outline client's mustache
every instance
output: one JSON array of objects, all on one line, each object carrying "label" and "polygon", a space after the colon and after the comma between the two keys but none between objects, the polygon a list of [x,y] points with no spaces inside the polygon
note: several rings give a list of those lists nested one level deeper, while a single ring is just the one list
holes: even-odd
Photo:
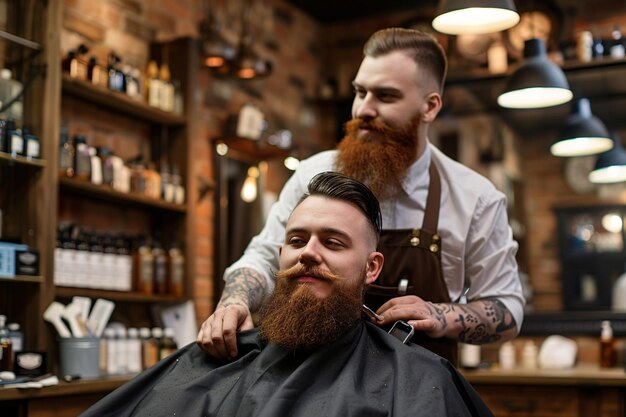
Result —
[{"label": "client's mustache", "polygon": [[300,277],[307,276],[330,281],[336,281],[341,279],[341,277],[329,271],[316,267],[307,267],[301,264],[297,264],[292,267],[285,270],[278,271],[274,273],[275,277],[278,279],[292,280]]},{"label": "client's mustache", "polygon": [[381,132],[385,132],[390,129],[388,125],[377,119],[370,119],[366,120],[359,118],[353,118],[346,123],[346,131],[351,132],[355,132],[361,129],[367,129],[373,131]]}]

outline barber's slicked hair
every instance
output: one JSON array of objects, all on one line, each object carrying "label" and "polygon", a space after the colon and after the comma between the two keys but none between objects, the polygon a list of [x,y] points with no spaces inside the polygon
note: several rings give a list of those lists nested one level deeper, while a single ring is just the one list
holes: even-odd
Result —
[{"label": "barber's slicked hair", "polygon": [[423,69],[431,73],[431,74],[437,82],[440,90],[443,90],[443,85],[447,70],[447,63],[446,54],[440,43],[430,34],[418,30],[402,28],[387,28],[375,32],[368,40],[364,46],[363,52],[365,56],[378,57],[396,51],[403,51],[413,58],[419,69]]},{"label": "barber's slicked hair", "polygon": [[318,174],[312,178],[308,185],[308,194],[302,197],[301,202],[310,196],[325,196],[331,198],[345,201],[353,204],[361,210],[368,220],[378,239],[382,226],[382,218],[379,203],[376,197],[368,187],[362,183],[343,174],[330,171],[326,171]]}]

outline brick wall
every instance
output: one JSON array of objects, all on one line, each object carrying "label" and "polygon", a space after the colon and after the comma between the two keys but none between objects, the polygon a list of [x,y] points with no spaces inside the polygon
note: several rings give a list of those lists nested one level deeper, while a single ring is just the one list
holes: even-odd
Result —
[{"label": "brick wall", "polygon": [[[296,146],[303,149],[302,157],[328,145],[317,127],[312,99],[318,86],[318,74],[321,63],[318,25],[298,10],[279,0],[255,0],[251,2],[254,14],[253,23],[257,53],[273,62],[274,72],[268,79],[248,82],[214,78],[203,68],[198,69],[199,86],[193,100],[199,107],[200,120],[193,144],[197,157],[193,163],[195,172],[204,179],[213,180],[213,148],[209,139],[220,137],[226,117],[250,101],[258,105],[269,119],[271,129],[288,129],[293,132]],[[89,55],[95,55],[100,63],[105,63],[109,52],[114,51],[126,61],[144,70],[149,58],[149,46],[151,42],[168,40],[183,36],[197,36],[196,30],[197,22],[203,14],[203,3],[198,0],[164,0],[160,1],[136,0],[64,0],[61,45],[63,54],[84,42],[90,49]],[[213,310],[213,267],[214,245],[213,223],[214,209],[212,195],[197,204],[195,273],[193,288],[198,323],[202,322]],[[70,122],[72,131],[80,131],[92,134],[95,128],[115,132],[105,140],[124,141],[126,147],[124,151],[130,155],[137,151],[147,132],[128,127],[132,122],[95,109],[86,110],[71,100],[63,99],[62,122]],[[224,34],[231,42],[236,43],[240,29],[240,11],[244,0],[214,0],[212,4],[222,21]],[[279,163],[274,161],[271,165],[272,190],[278,191],[290,173]]]}]

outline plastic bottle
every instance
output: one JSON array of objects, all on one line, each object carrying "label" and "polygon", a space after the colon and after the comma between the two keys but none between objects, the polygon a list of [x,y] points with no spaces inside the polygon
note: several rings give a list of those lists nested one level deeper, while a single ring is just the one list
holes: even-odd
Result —
[{"label": "plastic bottle", "polygon": [[604,368],[608,368],[616,366],[616,354],[615,343],[613,335],[613,330],[610,321],[606,320],[601,323],[600,351],[600,367]]},{"label": "plastic bottle", "polygon": [[537,369],[538,365],[537,361],[538,351],[536,344],[531,340],[527,340],[523,346],[522,355],[522,367],[525,369]]},{"label": "plastic bottle", "polygon": [[12,343],[12,349],[14,355],[16,352],[20,352],[23,350],[24,342],[24,335],[21,330],[21,326],[17,323],[13,322],[14,323],[9,323],[7,327],[9,331],[9,337]]},{"label": "plastic bottle", "polygon": [[[612,297],[612,310],[617,311],[626,311],[626,272],[625,272],[617,278],[613,286]],[[626,271],[626,265],[624,270]]]},{"label": "plastic bottle", "polygon": [[516,354],[514,345],[510,342],[504,342],[500,348],[499,353],[499,361],[501,369],[508,370],[512,369],[516,367]]},{"label": "plastic bottle", "polygon": [[114,328],[105,328],[104,333],[104,337],[106,341],[106,371],[108,375],[116,375],[120,373],[119,370],[117,354],[118,350],[118,341],[116,336],[116,332]]},{"label": "plastic bottle", "polygon": [[127,358],[127,372],[135,374],[141,372],[142,368],[141,342],[139,338],[139,333],[137,328],[131,328],[133,327],[127,329],[127,352],[126,350]]}]

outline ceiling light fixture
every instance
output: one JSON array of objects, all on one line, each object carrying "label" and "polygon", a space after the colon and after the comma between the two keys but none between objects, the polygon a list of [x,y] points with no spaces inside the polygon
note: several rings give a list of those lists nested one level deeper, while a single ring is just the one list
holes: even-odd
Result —
[{"label": "ceiling light fixture", "polygon": [[616,134],[613,134],[614,145],[612,149],[599,155],[593,170],[590,172],[588,177],[590,182],[597,184],[608,184],[622,182],[626,182],[626,150],[621,146],[621,142],[619,138]]},{"label": "ceiling light fixture", "polygon": [[593,155],[608,151],[613,147],[614,143],[609,134],[603,122],[592,114],[589,100],[586,98],[581,98],[573,103],[572,112],[567,118],[559,134],[557,141],[551,146],[550,150],[553,155],[563,157],[572,157]]},{"label": "ceiling light fixture", "polygon": [[519,22],[520,18],[515,6],[513,0],[442,0],[437,15],[432,22],[432,26],[439,32],[452,35],[467,34],[482,34],[496,32],[508,29],[514,26]]},{"label": "ceiling light fixture", "polygon": [[270,61],[259,58],[253,49],[253,38],[250,32],[250,24],[248,15],[251,9],[251,0],[241,4],[241,31],[237,48],[233,47],[221,34],[221,27],[212,11],[210,0],[204,5],[206,17],[199,22],[198,29],[200,36],[199,49],[205,66],[214,71],[217,75],[232,76],[242,79],[255,79],[269,75],[272,71],[272,65]]},{"label": "ceiling light fixture", "polygon": [[548,60],[544,40],[536,38],[525,40],[524,55],[525,59],[522,65],[515,70],[508,80],[505,92],[498,97],[497,101],[500,106],[513,109],[528,109],[549,107],[559,105],[570,101],[573,97],[567,78],[560,67]]}]

